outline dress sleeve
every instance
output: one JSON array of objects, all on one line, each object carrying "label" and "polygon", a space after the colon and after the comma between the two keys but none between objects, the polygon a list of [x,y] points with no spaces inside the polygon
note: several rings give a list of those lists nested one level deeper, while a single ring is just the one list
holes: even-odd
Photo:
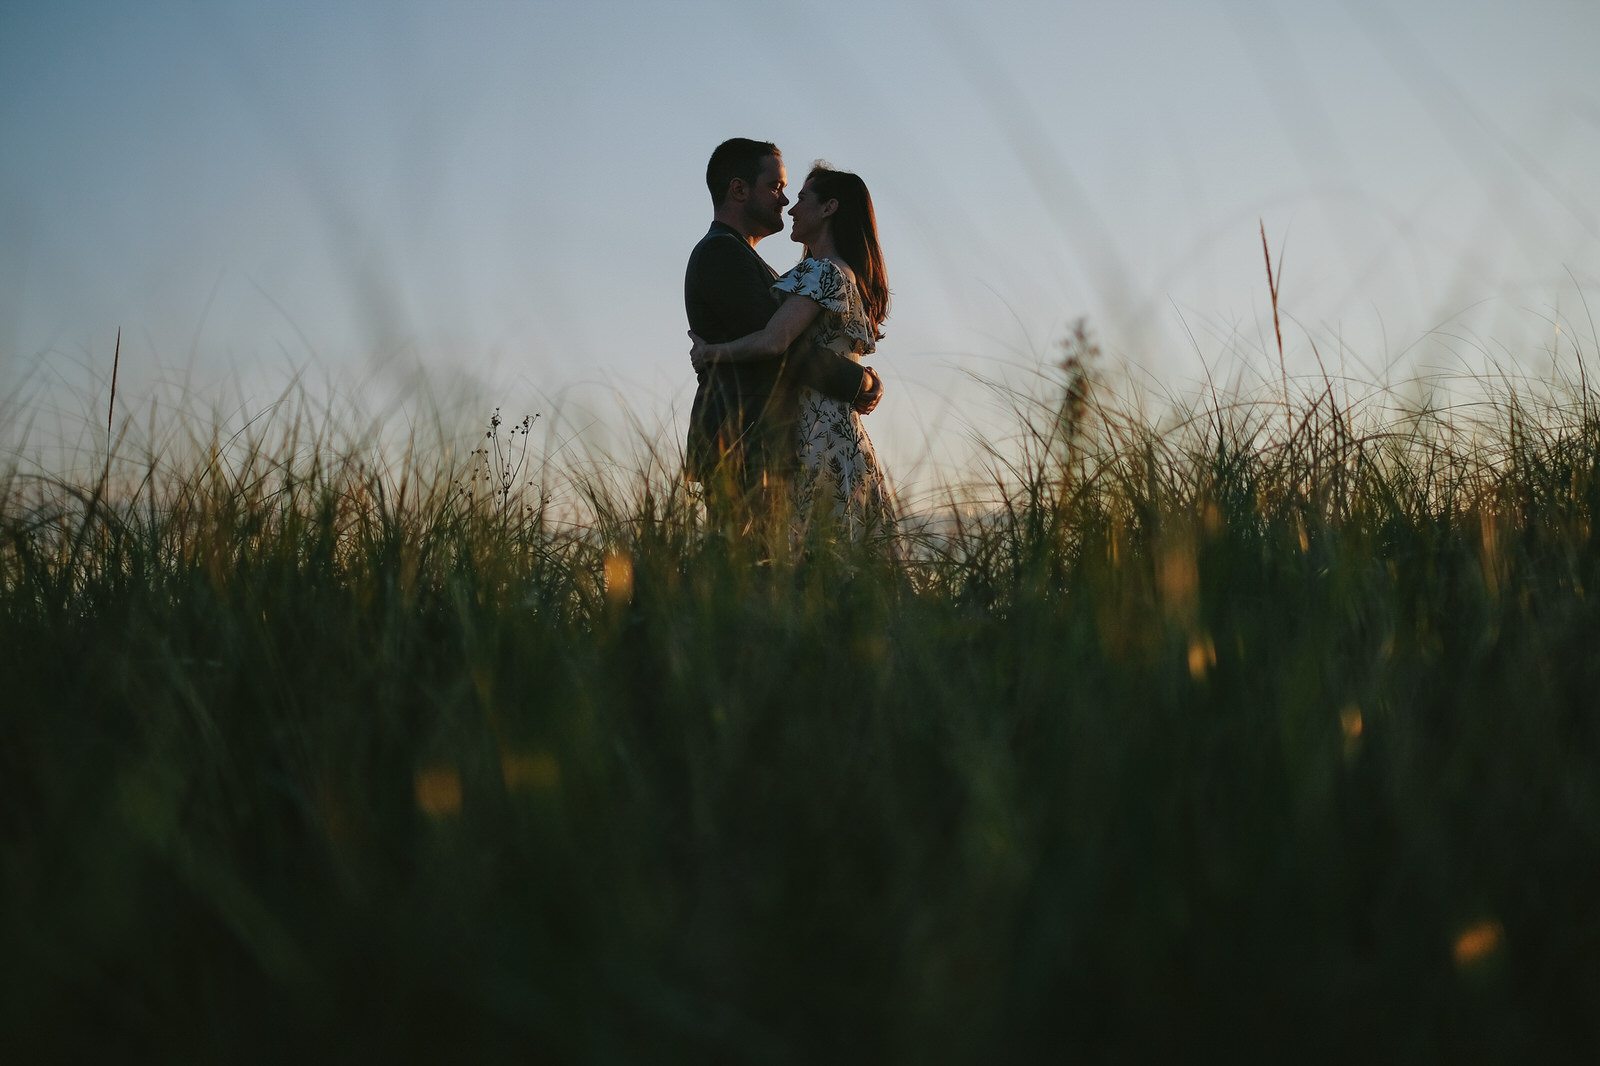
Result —
[{"label": "dress sleeve", "polygon": [[809,297],[827,310],[846,315],[850,309],[850,281],[832,261],[824,259],[806,258],[774,282],[771,287],[774,293],[787,293]]}]

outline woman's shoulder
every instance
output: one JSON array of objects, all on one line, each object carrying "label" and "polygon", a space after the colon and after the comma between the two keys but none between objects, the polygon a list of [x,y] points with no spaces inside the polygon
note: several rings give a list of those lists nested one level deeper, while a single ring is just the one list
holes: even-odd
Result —
[{"label": "woman's shoulder", "polygon": [[826,258],[806,257],[776,281],[773,287],[782,291],[810,297],[829,309],[842,312],[847,309],[851,292],[855,284],[853,274],[848,266]]},{"label": "woman's shoulder", "polygon": [[853,269],[846,263],[842,261],[823,257],[808,257],[802,259],[795,269],[803,267],[819,276],[840,277],[852,284],[856,283]]}]

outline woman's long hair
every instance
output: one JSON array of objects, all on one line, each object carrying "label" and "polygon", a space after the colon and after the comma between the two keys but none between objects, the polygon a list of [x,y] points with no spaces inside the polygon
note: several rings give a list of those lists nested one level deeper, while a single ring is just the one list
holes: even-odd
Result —
[{"label": "woman's long hair", "polygon": [[837,200],[839,206],[831,219],[833,241],[841,256],[855,273],[867,316],[878,339],[882,339],[881,324],[888,314],[890,293],[876,225],[875,214],[870,194],[863,180],[853,173],[836,170],[819,160],[806,177],[819,201]]}]

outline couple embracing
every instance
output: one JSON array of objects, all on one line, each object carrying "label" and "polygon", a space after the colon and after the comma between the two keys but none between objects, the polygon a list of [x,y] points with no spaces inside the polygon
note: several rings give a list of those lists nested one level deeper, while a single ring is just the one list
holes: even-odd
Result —
[{"label": "couple embracing", "polygon": [[860,359],[874,351],[888,307],[889,293],[870,194],[859,176],[816,163],[790,207],[791,239],[805,248],[802,260],[779,277],[754,250],[758,241],[784,230],[787,177],[781,154],[773,143],[736,138],[719,145],[708,162],[707,182],[714,206],[714,222],[691,254],[685,280],[685,300],[692,342],[691,361],[699,381],[690,416],[687,455],[689,477],[705,485],[708,504],[735,512],[788,513],[794,538],[824,525],[852,542],[888,541],[894,536],[895,516],[886,478],[860,418],[876,406],[884,391],[880,377]]}]

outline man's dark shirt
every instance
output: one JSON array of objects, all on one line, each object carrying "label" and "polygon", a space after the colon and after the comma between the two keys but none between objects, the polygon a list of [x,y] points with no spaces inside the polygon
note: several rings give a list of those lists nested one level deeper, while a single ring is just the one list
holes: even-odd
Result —
[{"label": "man's dark shirt", "polygon": [[[797,410],[796,387],[807,384],[828,396],[849,402],[860,392],[863,369],[854,361],[831,351],[802,350],[800,344],[784,357],[714,365],[698,374],[698,385],[691,410],[687,458],[691,476],[702,479],[730,452],[736,452],[747,477],[758,478],[764,470],[786,471],[798,460],[792,427]],[[715,221],[690,255],[685,280],[685,303],[690,329],[709,343],[724,343],[764,329],[779,303],[770,288],[777,275],[734,228]]]}]

